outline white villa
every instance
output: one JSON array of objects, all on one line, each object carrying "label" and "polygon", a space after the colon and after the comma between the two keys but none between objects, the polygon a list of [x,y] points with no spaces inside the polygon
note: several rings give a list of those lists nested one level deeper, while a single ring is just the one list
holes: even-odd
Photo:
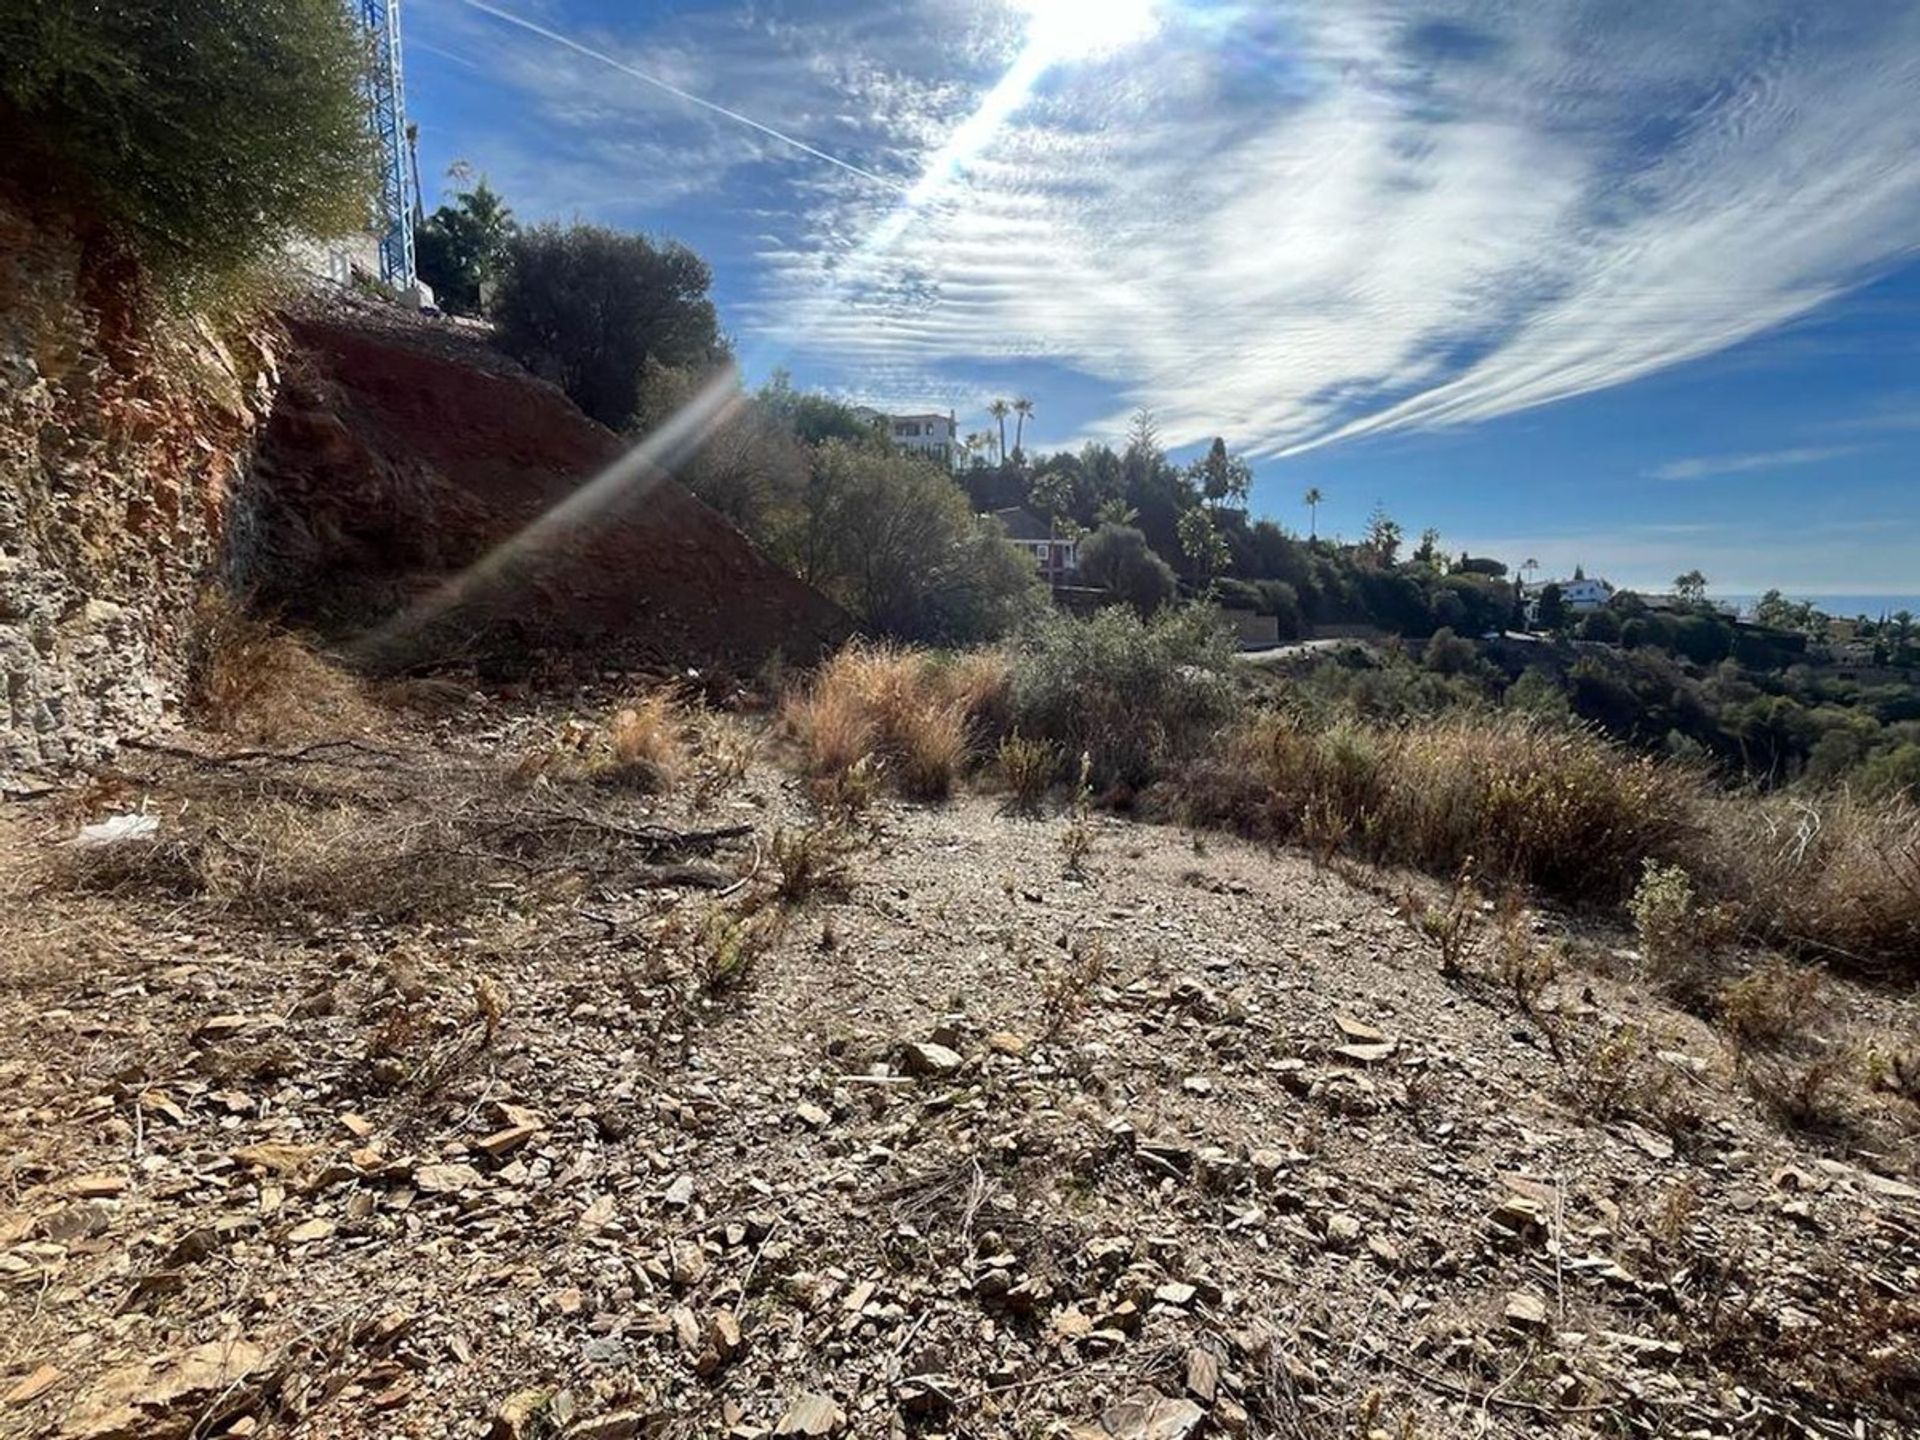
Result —
[{"label": "white villa", "polygon": [[1615,593],[1615,587],[1604,578],[1591,578],[1577,572],[1574,578],[1527,585],[1524,591],[1530,619],[1536,611],[1539,598],[1549,584],[1557,586],[1567,610],[1572,613],[1583,614],[1606,608]]},{"label": "white villa", "polygon": [[957,424],[954,412],[940,413],[890,414],[867,407],[858,407],[855,412],[863,418],[877,424],[885,424],[895,446],[903,451],[925,457],[951,467],[957,453]]}]

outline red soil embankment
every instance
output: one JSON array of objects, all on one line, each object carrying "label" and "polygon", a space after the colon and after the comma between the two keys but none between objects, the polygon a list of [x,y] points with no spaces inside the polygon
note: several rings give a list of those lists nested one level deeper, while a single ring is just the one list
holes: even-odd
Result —
[{"label": "red soil embankment", "polygon": [[524,531],[624,453],[623,439],[583,415],[564,395],[456,329],[359,307],[336,307],[287,319],[298,348],[264,437],[256,467],[257,542],[237,576],[290,618],[341,635],[380,634],[385,660],[524,655],[533,650],[591,648],[623,660],[752,666],[774,653],[803,662],[846,636],[851,624],[837,606],[769,561],[744,536],[666,475],[648,474],[591,515],[510,549],[506,564],[475,573],[470,567]]}]

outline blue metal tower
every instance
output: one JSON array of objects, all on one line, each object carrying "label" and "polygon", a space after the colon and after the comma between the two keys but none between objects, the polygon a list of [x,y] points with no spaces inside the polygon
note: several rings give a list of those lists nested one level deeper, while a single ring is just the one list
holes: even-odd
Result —
[{"label": "blue metal tower", "polygon": [[413,222],[414,206],[405,135],[406,126],[399,0],[348,0],[358,5],[370,52],[367,81],[368,119],[379,148],[380,180],[379,216],[381,280],[400,289],[414,285],[416,279]]}]

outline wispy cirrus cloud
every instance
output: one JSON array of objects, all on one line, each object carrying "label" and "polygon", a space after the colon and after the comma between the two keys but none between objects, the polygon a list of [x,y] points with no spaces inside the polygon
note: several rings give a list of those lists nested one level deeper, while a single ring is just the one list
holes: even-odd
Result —
[{"label": "wispy cirrus cloud", "polygon": [[836,265],[885,210],[875,196],[843,194],[804,244],[770,255],[769,301],[751,320],[789,345],[856,367],[882,358],[936,368],[976,358],[1038,356],[1076,367],[1155,407],[1175,442],[1223,431],[1259,455],[1289,453],[1376,431],[1474,422],[1619,384],[1732,345],[1805,314],[1910,250],[1920,226],[1920,172],[1905,159],[1920,138],[1920,11],[1877,4],[1607,7],[1553,1],[1524,7],[1373,0],[1345,6],[1173,7],[1151,49],[1068,75],[1009,124],[967,174],[963,202],[904,233],[885,268],[821,316],[800,301],[834,283]]},{"label": "wispy cirrus cloud", "polygon": [[1856,454],[1866,447],[1859,445],[1836,445],[1786,448],[1766,451],[1678,459],[1658,466],[1647,472],[1650,478],[1673,481],[1685,481],[1758,472],[1766,472],[1820,463]]},{"label": "wispy cirrus cloud", "polygon": [[[1373,433],[1470,424],[1632,381],[1780,328],[1915,253],[1920,220],[1920,7],[1875,0],[1737,0],[1710,6],[1490,0],[1161,0],[1152,35],[1116,53],[1056,65],[906,224],[898,193],[449,0],[419,0],[447,49],[481,54],[544,122],[537,150],[522,133],[501,139],[536,206],[631,193],[735,216],[752,262],[728,316],[749,355],[795,359],[830,382],[868,393],[966,394],[985,368],[1045,361],[1117,396],[1108,433],[1134,404],[1152,405],[1173,444],[1222,433],[1257,457],[1290,454]],[[1021,7],[940,0],[677,9],[582,31],[561,0],[496,0],[673,86],[891,182],[912,185],[1019,57],[1028,23]]]}]

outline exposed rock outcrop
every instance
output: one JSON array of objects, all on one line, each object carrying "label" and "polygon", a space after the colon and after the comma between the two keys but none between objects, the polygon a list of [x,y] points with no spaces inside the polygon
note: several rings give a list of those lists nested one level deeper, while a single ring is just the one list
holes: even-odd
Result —
[{"label": "exposed rock outcrop", "polygon": [[133,281],[71,218],[33,206],[0,187],[0,779],[99,756],[125,735],[154,727],[178,695],[184,667],[183,627],[198,587],[217,566],[226,539],[233,488],[271,398],[273,358],[263,342],[222,340],[207,326],[183,321],[145,324],[134,318]]}]

